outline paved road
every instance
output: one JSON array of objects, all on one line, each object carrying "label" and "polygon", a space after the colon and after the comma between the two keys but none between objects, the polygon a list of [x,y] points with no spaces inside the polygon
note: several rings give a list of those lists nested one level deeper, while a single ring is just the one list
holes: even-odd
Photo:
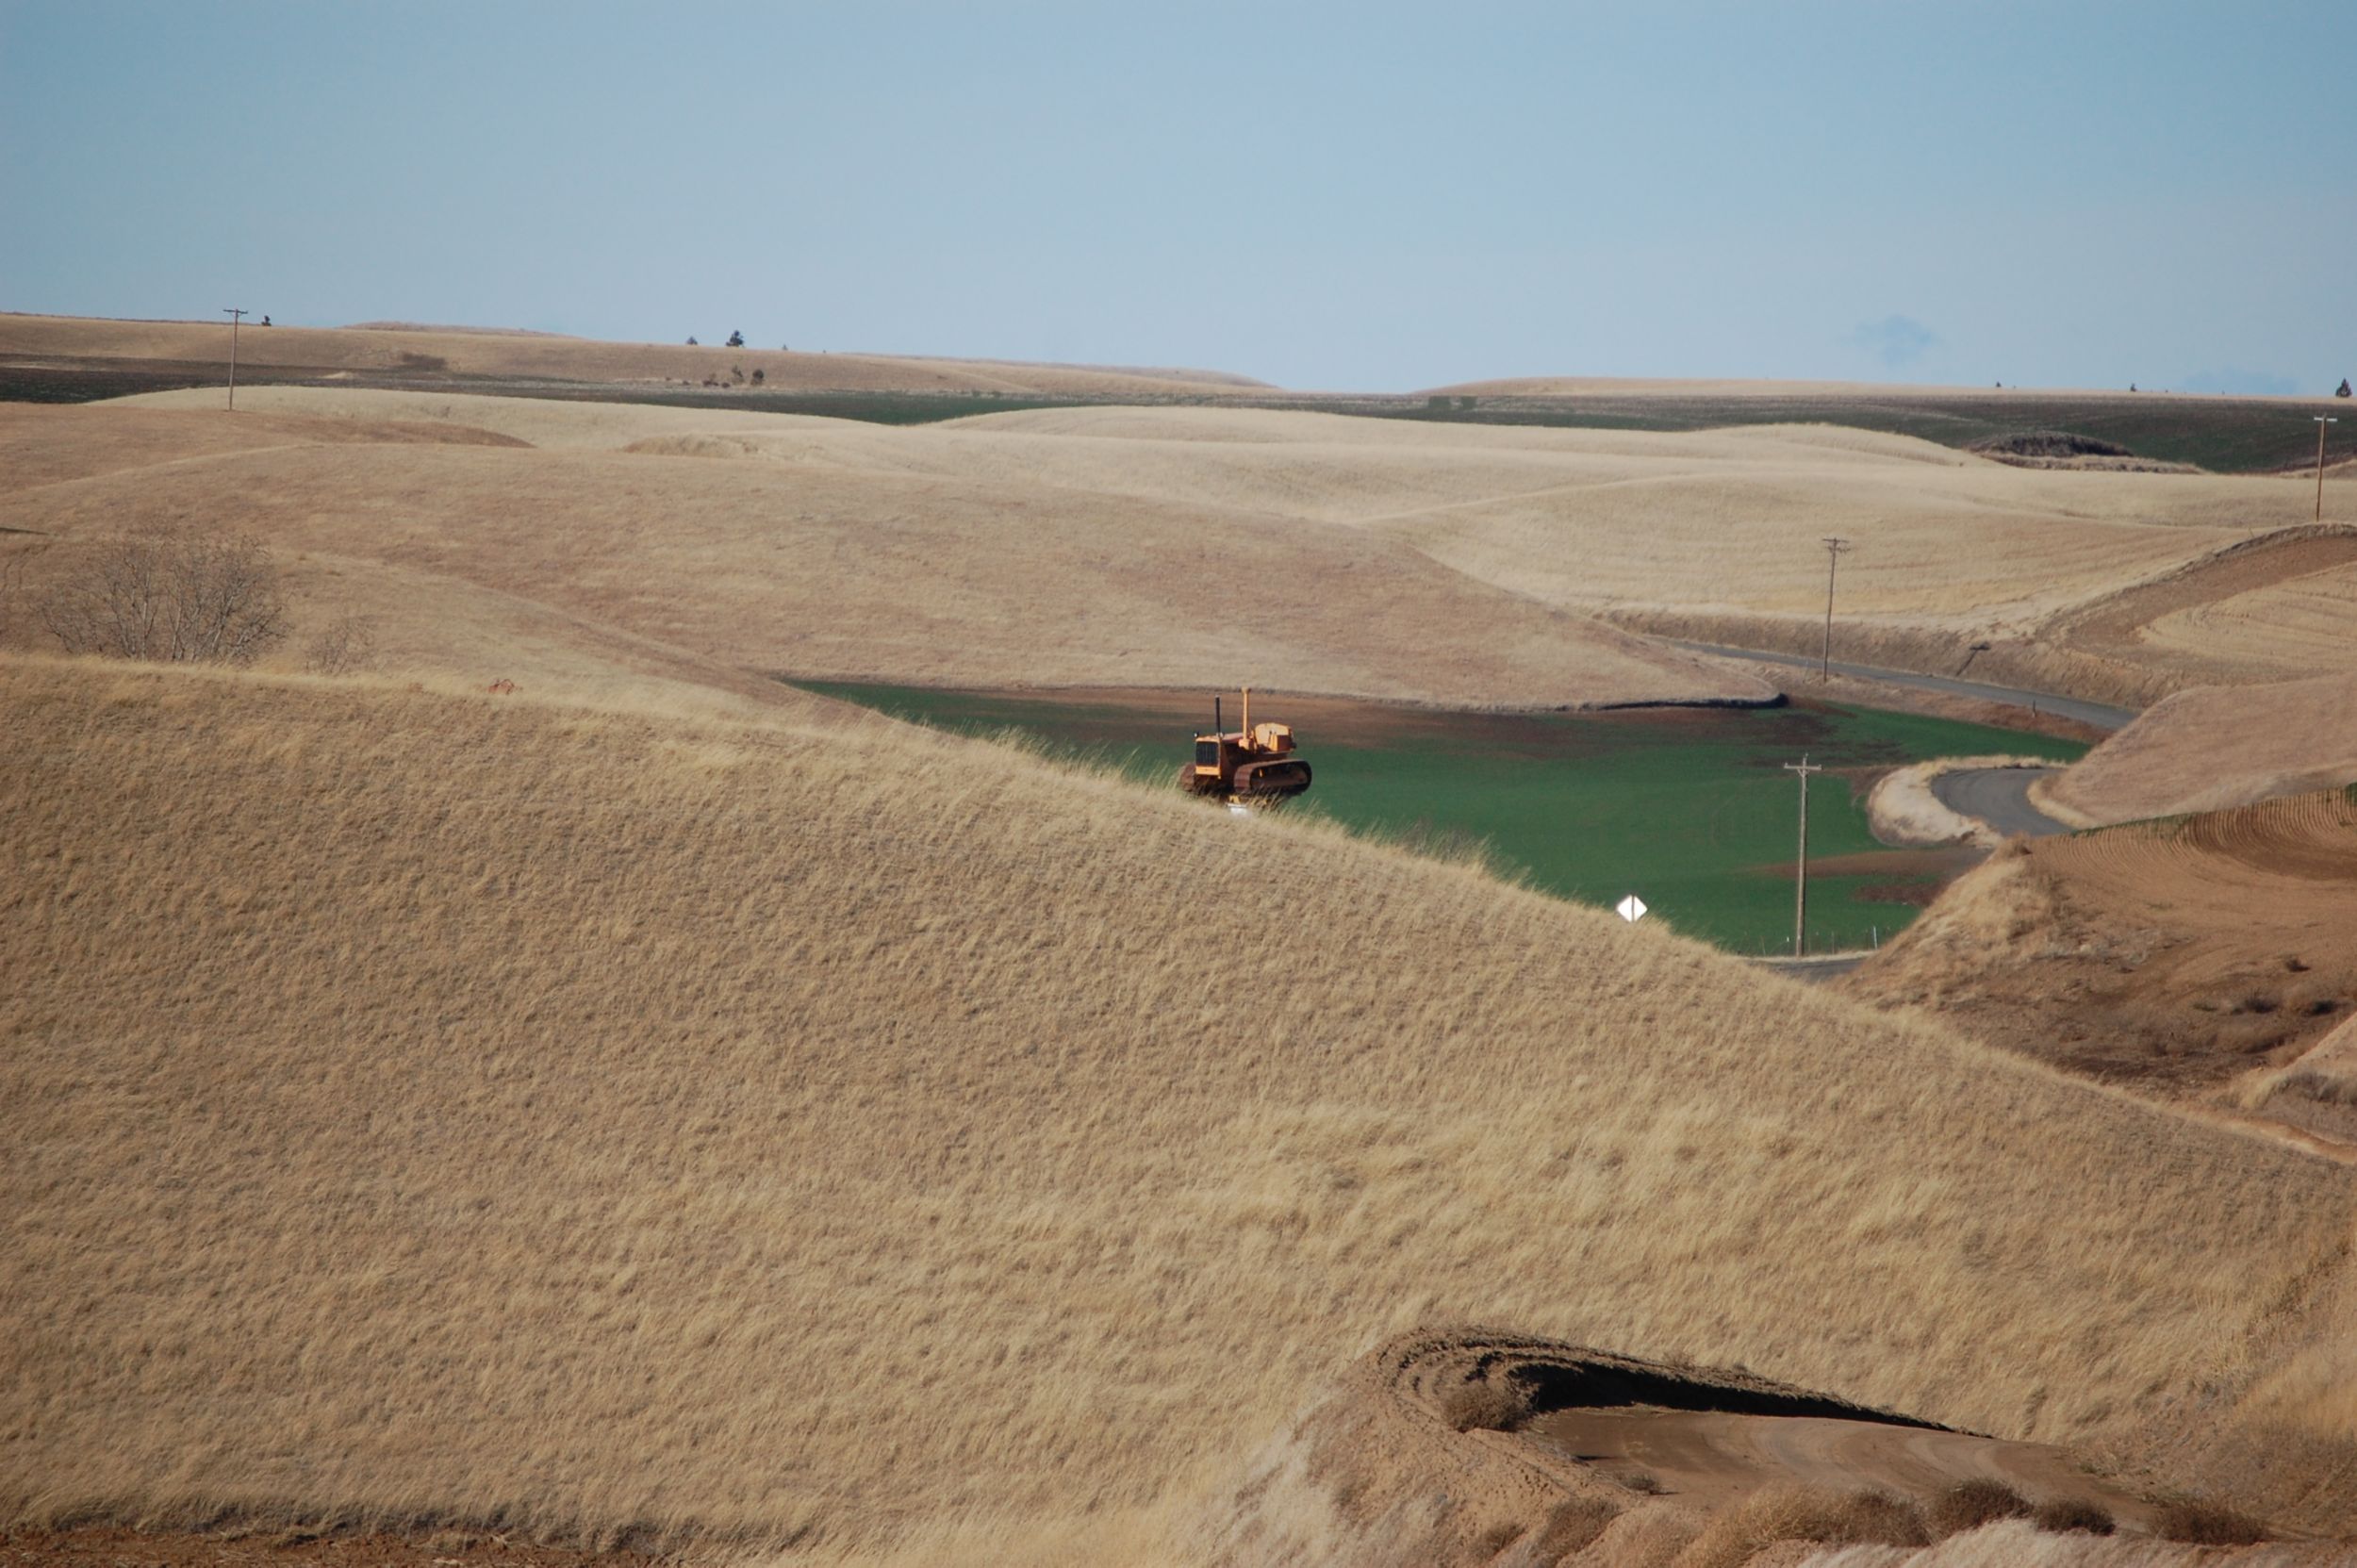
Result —
[{"label": "paved road", "polygon": [[[2137,716],[2133,710],[2045,693],[1970,681],[1833,661],[1829,667],[1832,671],[1853,677],[2029,708],[2069,718],[2105,730],[2118,730]],[[1676,639],[1661,639],[1689,652],[1815,670],[1819,666],[1818,659]]]},{"label": "paved road", "polygon": [[2027,793],[2033,782],[2060,772],[2058,767],[1970,768],[1937,775],[1931,782],[1932,794],[1950,809],[1987,823],[2003,834],[2052,835],[2071,831],[2069,826],[2051,817],[2031,803]]}]

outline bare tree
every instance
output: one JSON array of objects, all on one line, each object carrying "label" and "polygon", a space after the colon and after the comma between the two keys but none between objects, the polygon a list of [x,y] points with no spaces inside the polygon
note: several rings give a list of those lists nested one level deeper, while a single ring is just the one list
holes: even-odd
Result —
[{"label": "bare tree", "polygon": [[377,661],[377,644],[372,621],[367,617],[347,613],[331,621],[309,640],[305,655],[305,668],[315,674],[338,676],[374,668]]},{"label": "bare tree", "polygon": [[287,636],[285,598],[268,549],[247,536],[197,534],[171,527],[123,533],[100,541],[78,571],[71,572],[44,595],[38,605],[43,622],[68,652],[166,662],[251,663]]}]

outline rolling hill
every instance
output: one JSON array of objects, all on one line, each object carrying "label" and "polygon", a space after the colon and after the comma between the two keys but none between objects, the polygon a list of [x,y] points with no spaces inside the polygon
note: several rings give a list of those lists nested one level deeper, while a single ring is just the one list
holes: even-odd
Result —
[{"label": "rolling hill", "polygon": [[[0,496],[0,526],[33,573],[69,569],[74,550],[112,530],[152,522],[232,523],[283,553],[304,602],[381,615],[400,666],[474,679],[574,683],[559,642],[632,640],[639,654],[801,676],[963,685],[1262,686],[1477,706],[1574,707],[1645,701],[1769,701],[1775,690],[1755,673],[1678,652],[1452,571],[1398,538],[1314,518],[1277,516],[1231,498],[1160,499],[1108,492],[1054,468],[1070,444],[935,426],[915,431],[753,414],[731,422],[675,410],[264,388],[253,414],[311,420],[338,406],[366,414],[312,440],[309,425],[241,434],[251,414],[178,408],[178,398],[65,408],[0,408],[0,428],[50,454],[32,483]],[[425,423],[479,434],[443,445],[370,438],[367,430]],[[534,622],[499,656],[475,630],[512,614]],[[182,448],[153,433],[171,418],[189,421]],[[128,463],[119,429],[157,443]]]},{"label": "rolling hill", "polygon": [[2087,1086],[1925,1023],[1884,1017],[1658,933],[1298,822],[1245,819],[989,746],[841,718],[816,701],[722,716],[344,681],[137,668],[0,657],[0,813],[8,820],[0,1166],[0,1517],[476,1527],[585,1541],[964,1560],[1184,1560],[1211,1549],[1197,1510],[1361,1351],[1419,1326],[1479,1321],[1641,1356],[1726,1364],[1976,1432],[2071,1444],[2135,1485],[2213,1488],[2316,1528],[2349,1527],[2352,1171]]},{"label": "rolling hill", "polygon": [[[1617,660],[1663,658],[1596,635],[1599,616],[1634,630],[1815,653],[1824,616],[1824,534],[1847,536],[1833,637],[1837,656],[2140,703],[2186,685],[2311,675],[2347,653],[2336,593],[2346,534],[2299,524],[2290,487],[2273,479],[2019,470],[1904,437],[1816,427],[1763,427],[1684,435],[1433,425],[1248,408],[1035,409],[906,429],[730,410],[590,407],[441,395],[267,388],[249,394],[257,412],[483,427],[585,460],[437,454],[453,477],[404,487],[469,509],[531,517],[496,491],[509,472],[585,528],[673,503],[691,536],[700,512],[783,515],[783,544],[806,554],[854,527],[957,569],[959,614],[1025,619],[1063,661],[1030,648],[949,662],[882,638],[867,668],[820,639],[777,648],[767,662],[815,674],[1075,684],[1197,683],[1217,625],[1233,621],[1263,680],[1310,689],[1530,706],[1706,688],[1758,691],[1755,678],[1645,675]],[[1361,647],[1322,672],[1296,657],[1280,674],[1250,651],[1264,639],[1429,649],[1433,675],[1414,678]],[[941,574],[904,584],[885,549],[875,586],[916,617],[950,609]],[[1569,626],[1597,652],[1592,692],[1536,648]],[[2307,619],[2288,625],[2250,596],[2297,588]],[[340,483],[384,488],[389,474],[303,477],[317,505]],[[176,392],[116,406],[199,407],[207,394]],[[257,469],[235,481],[266,495],[290,485]],[[636,461],[684,458],[720,459],[731,474]],[[1369,629],[1359,604],[1395,603],[1390,626]],[[842,608],[864,625],[876,620],[858,586]],[[1045,600],[1030,587],[1053,560],[1060,593]]]},{"label": "rolling hill", "polygon": [[[736,380],[759,370],[771,388],[840,391],[990,392],[1057,396],[1219,395],[1260,385],[1226,372],[1102,368],[874,355],[798,353],[761,346],[724,347],[727,327],[707,333],[704,345],[614,342],[541,333],[503,332],[380,323],[357,327],[260,326],[250,321],[238,337],[241,365],[320,377],[341,373],[607,383]],[[157,366],[221,366],[228,356],[226,322],[130,321],[0,313],[0,356],[26,362],[137,361]]]},{"label": "rolling hill", "polygon": [[2041,807],[2076,827],[2102,826],[2143,818],[2217,810],[2357,781],[2357,739],[2347,719],[2357,708],[2357,673],[2250,686],[2193,688],[2157,703],[2036,793]]}]

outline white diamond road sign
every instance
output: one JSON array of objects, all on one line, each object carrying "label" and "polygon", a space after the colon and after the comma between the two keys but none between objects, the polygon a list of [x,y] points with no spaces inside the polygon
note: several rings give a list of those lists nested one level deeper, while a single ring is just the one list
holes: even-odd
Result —
[{"label": "white diamond road sign", "polygon": [[1641,919],[1649,908],[1640,897],[1632,893],[1626,896],[1614,907],[1624,920],[1634,923]]}]

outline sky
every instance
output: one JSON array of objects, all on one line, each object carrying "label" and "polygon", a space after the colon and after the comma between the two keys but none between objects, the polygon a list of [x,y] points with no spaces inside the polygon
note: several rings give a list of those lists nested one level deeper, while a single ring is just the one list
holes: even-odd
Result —
[{"label": "sky", "polygon": [[757,346],[1225,369],[1300,389],[1402,390],[1508,375],[1719,376],[2313,393],[2357,371],[2357,3],[2339,1],[1566,4],[867,4],[338,3],[0,0],[0,310],[201,318],[236,304],[290,324],[402,319],[668,342],[742,331]]}]

